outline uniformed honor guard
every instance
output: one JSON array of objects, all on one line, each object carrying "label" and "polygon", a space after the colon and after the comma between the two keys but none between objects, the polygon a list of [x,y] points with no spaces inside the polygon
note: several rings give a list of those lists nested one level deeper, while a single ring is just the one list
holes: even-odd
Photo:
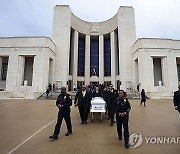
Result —
[{"label": "uniformed honor guard", "polygon": [[70,106],[72,105],[72,101],[71,96],[67,93],[66,92],[66,87],[61,87],[61,93],[58,97],[56,103],[56,105],[59,109],[57,123],[55,127],[54,134],[51,136],[48,137],[53,140],[54,140],[58,139],[58,135],[59,135],[62,122],[63,118],[64,118],[65,121],[67,126],[67,130],[68,130],[66,134],[64,135],[68,136],[72,134],[72,129],[70,113]]},{"label": "uniformed honor guard", "polygon": [[129,102],[127,98],[126,97],[127,95],[125,91],[124,90],[120,90],[119,92],[119,96],[116,100],[115,104],[114,105],[114,111],[116,114],[117,129],[119,140],[122,140],[122,124],[124,129],[124,133],[125,147],[128,148],[129,148],[129,133],[128,126],[129,116],[129,112],[131,109],[130,103]]},{"label": "uniformed honor guard", "polygon": [[179,88],[179,90],[175,92],[174,93],[173,99],[174,105],[175,110],[176,110],[180,113],[180,84],[178,88]]}]

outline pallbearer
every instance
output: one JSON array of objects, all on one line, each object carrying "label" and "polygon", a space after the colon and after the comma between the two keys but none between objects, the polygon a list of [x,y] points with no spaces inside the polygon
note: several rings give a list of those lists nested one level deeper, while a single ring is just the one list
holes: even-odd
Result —
[{"label": "pallbearer", "polygon": [[89,93],[86,89],[85,85],[83,85],[82,88],[82,90],[79,90],[76,95],[75,98],[75,102],[74,100],[75,107],[78,106],[79,111],[81,119],[81,124],[87,124],[87,121],[89,109],[91,98]]},{"label": "pallbearer", "polygon": [[106,98],[107,97],[106,101],[107,105],[107,107],[109,119],[111,119],[110,127],[111,126],[113,126],[115,122],[114,119],[114,114],[113,107],[115,102],[118,97],[118,91],[114,89],[112,84],[109,85],[109,91],[108,89],[106,96],[107,94]]}]

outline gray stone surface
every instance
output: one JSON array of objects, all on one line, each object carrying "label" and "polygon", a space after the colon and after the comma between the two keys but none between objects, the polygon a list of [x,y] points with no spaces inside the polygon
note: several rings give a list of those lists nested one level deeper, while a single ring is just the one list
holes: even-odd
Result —
[{"label": "gray stone surface", "polygon": [[[143,136],[143,144],[139,147],[135,149],[125,149],[124,145],[124,141],[119,141],[117,136],[116,125],[112,127],[109,126],[110,122],[107,120],[107,116],[103,114],[103,123],[100,122],[100,116],[97,114],[94,119],[94,123],[91,123],[90,118],[87,125],[81,125],[78,110],[73,105],[71,115],[72,119],[73,133],[70,137],[65,136],[66,131],[66,126],[64,122],[60,133],[59,140],[53,141],[48,140],[48,136],[52,134],[56,123],[56,119],[58,110],[55,105],[55,101],[49,100],[50,101],[42,100],[0,100],[0,154],[6,154],[22,143],[23,144],[12,153],[17,154],[24,154],[22,153],[30,154],[34,153],[39,154],[49,154],[53,153],[70,154],[91,154],[110,154],[108,153],[115,154],[144,154],[155,153],[162,154],[167,153],[176,154],[180,154],[180,140],[178,144],[146,144],[144,138],[147,137],[180,137],[180,119],[179,114],[173,107],[172,100],[148,100],[146,107],[139,105],[139,100],[135,100],[130,100],[132,108],[130,115],[129,127],[130,133],[141,132]],[[27,139],[37,132],[37,134],[28,140]],[[41,129],[48,124],[50,124],[42,130],[41,131]],[[26,140],[27,142],[23,143]]]}]

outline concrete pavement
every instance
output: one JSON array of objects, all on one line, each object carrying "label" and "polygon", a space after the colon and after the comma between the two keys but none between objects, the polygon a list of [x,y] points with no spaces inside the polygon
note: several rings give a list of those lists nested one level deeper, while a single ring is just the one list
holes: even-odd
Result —
[{"label": "concrete pavement", "polygon": [[63,154],[95,154],[99,153],[108,154],[129,154],[133,153],[141,154],[156,153],[160,154],[163,153],[180,154],[180,143],[167,143],[163,144],[159,143],[146,143],[145,137],[180,137],[180,122],[179,113],[174,110],[172,100],[148,100],[146,107],[139,105],[139,99],[130,100],[132,108],[130,115],[130,120],[129,125],[130,133],[141,132],[143,136],[143,142],[141,146],[134,149],[130,148],[128,149],[124,148],[124,142],[118,140],[116,129],[116,124],[112,127],[109,126],[110,122],[107,120],[107,116],[103,114],[103,123],[100,122],[100,116],[96,115],[93,124],[90,119],[87,125],[81,125],[78,110],[73,105],[71,114],[73,129],[73,135],[66,137],[65,134],[67,130],[64,121],[60,133],[59,140],[53,141],[48,140],[48,136],[52,134],[56,123],[56,119],[58,110],[55,105],[55,101],[49,100],[0,100],[0,154],[6,154],[10,152],[17,154],[30,154],[34,153],[39,154],[48,154],[52,153],[54,154],[58,153]]}]

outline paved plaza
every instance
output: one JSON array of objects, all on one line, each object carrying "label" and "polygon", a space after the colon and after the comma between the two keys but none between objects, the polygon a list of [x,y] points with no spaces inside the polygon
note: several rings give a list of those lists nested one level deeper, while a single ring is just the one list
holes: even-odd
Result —
[{"label": "paved plaza", "polygon": [[103,115],[103,123],[100,122],[100,116],[96,115],[93,124],[90,119],[90,117],[87,125],[81,125],[78,110],[73,105],[71,114],[73,130],[73,134],[67,137],[65,135],[67,130],[64,121],[60,133],[59,140],[53,141],[49,140],[48,136],[52,134],[55,126],[58,109],[56,108],[54,100],[0,100],[0,153],[3,154],[11,153],[18,154],[101,154],[153,154],[180,154],[180,141],[177,143],[151,143],[155,141],[147,143],[146,142],[145,138],[152,137],[180,137],[180,118],[178,112],[174,111],[172,100],[148,100],[146,107],[139,105],[139,99],[133,99],[135,100],[130,100],[132,108],[130,115],[130,119],[129,124],[130,134],[138,132],[142,133],[143,139],[142,145],[136,148],[132,148],[126,149],[124,146],[124,142],[118,140],[116,129],[116,125],[110,127],[110,123],[107,119],[107,115]]}]

